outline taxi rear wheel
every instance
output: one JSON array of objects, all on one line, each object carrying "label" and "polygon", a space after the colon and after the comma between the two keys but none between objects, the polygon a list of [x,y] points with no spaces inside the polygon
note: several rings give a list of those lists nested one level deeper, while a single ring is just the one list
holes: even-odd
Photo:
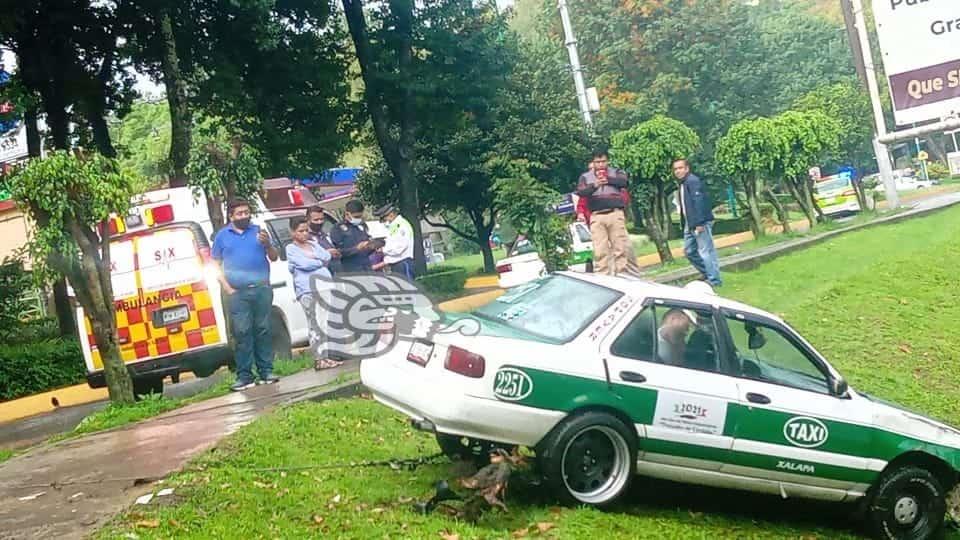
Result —
[{"label": "taxi rear wheel", "polygon": [[907,465],[887,473],[882,477],[868,508],[867,515],[868,523],[876,537],[891,540],[924,540],[930,538],[936,538],[943,533],[946,508],[946,494],[941,484],[932,473],[920,467]]},{"label": "taxi rear wheel", "polygon": [[613,415],[600,412],[588,412],[567,419],[546,438],[538,450],[540,469],[547,484],[569,502],[604,507],[611,505],[627,491],[635,473],[637,446],[635,431]]}]

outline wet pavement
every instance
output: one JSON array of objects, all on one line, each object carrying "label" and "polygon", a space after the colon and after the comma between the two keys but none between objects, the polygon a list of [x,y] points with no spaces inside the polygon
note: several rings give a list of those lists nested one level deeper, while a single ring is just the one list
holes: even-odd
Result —
[{"label": "wet pavement", "polygon": [[[52,412],[10,422],[0,423],[0,449],[22,449],[42,442],[53,436],[70,432],[87,416],[107,406],[109,402],[105,400],[68,407],[62,407]],[[168,398],[186,398],[197,394],[215,385],[225,378],[230,377],[230,373],[225,369],[209,377],[186,380],[176,384],[167,383],[164,387],[164,396]]]},{"label": "wet pavement", "polygon": [[80,539],[85,537],[132,503],[137,497],[157,490],[153,482],[178,470],[190,459],[215,445],[226,436],[278,405],[318,397],[330,392],[331,388],[319,388],[335,381],[341,374],[358,370],[358,365],[354,364],[321,372],[307,371],[282,379],[278,384],[263,386],[194,404],[128,427],[40,447],[0,464],[0,540],[54,538]]}]

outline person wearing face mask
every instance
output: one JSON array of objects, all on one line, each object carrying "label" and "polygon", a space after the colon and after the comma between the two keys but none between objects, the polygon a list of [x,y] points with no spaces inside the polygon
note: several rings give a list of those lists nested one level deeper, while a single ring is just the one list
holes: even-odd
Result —
[{"label": "person wearing face mask", "polygon": [[255,363],[260,378],[259,383],[271,384],[279,380],[272,375],[273,363],[271,316],[273,293],[270,283],[270,261],[277,261],[278,251],[272,244],[266,231],[251,222],[251,205],[246,201],[233,201],[227,206],[230,223],[218,232],[214,240],[211,255],[221,266],[220,280],[223,290],[227,296],[227,302],[235,344],[235,360],[237,368],[237,380],[230,390],[241,391],[254,385],[253,368]]},{"label": "person wearing face mask", "polygon": [[331,232],[331,239],[334,247],[340,251],[341,257],[341,267],[343,272],[367,272],[371,270],[369,256],[376,248],[369,235],[363,219],[364,206],[359,200],[351,200],[345,206],[345,219]]},{"label": "person wearing face mask", "polygon": [[336,275],[341,269],[340,259],[342,254],[335,248],[329,233],[323,230],[323,226],[326,220],[326,214],[320,205],[311,207],[307,211],[306,218],[309,229],[309,234],[311,239],[316,242],[333,257],[327,266],[327,270],[333,275]]},{"label": "person wearing face mask", "polygon": [[374,270],[389,267],[392,273],[401,274],[410,280],[414,280],[414,235],[412,226],[396,209],[393,205],[388,204],[378,209],[375,214],[387,227],[388,233],[383,250],[384,257],[383,262],[375,266]]},{"label": "person wearing face mask", "polygon": [[314,330],[314,321],[323,324],[317,317],[325,314],[317,312],[317,301],[311,293],[311,280],[315,275],[328,279],[333,278],[328,268],[330,263],[334,260],[330,252],[322,247],[311,236],[307,220],[303,217],[293,217],[290,222],[292,242],[285,247],[289,271],[292,275],[295,295],[302,308],[307,319],[310,323],[309,344],[315,356],[315,369],[320,370],[339,366],[341,362],[325,357],[321,341],[321,334]]}]

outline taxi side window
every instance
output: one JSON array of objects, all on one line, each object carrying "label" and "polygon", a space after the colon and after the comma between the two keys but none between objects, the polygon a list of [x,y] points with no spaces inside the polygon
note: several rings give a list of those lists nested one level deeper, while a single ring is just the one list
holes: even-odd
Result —
[{"label": "taxi side window", "polygon": [[658,305],[645,308],[628,326],[612,345],[611,352],[621,357],[664,364],[682,368],[713,372],[719,372],[718,362],[716,330],[712,314],[707,311]]},{"label": "taxi side window", "polygon": [[798,389],[826,394],[830,394],[830,387],[827,376],[810,357],[781,331],[777,328],[738,318],[727,317],[727,323],[737,355],[736,361],[740,376],[744,378],[786,386]]}]

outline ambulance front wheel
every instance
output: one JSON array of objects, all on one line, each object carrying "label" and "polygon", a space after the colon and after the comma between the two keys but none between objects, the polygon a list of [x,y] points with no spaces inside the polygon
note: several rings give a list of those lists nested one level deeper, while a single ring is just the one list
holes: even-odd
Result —
[{"label": "ambulance front wheel", "polygon": [[163,395],[164,379],[161,377],[148,377],[144,378],[135,378],[133,381],[133,388],[136,400],[139,401],[152,394]]}]

